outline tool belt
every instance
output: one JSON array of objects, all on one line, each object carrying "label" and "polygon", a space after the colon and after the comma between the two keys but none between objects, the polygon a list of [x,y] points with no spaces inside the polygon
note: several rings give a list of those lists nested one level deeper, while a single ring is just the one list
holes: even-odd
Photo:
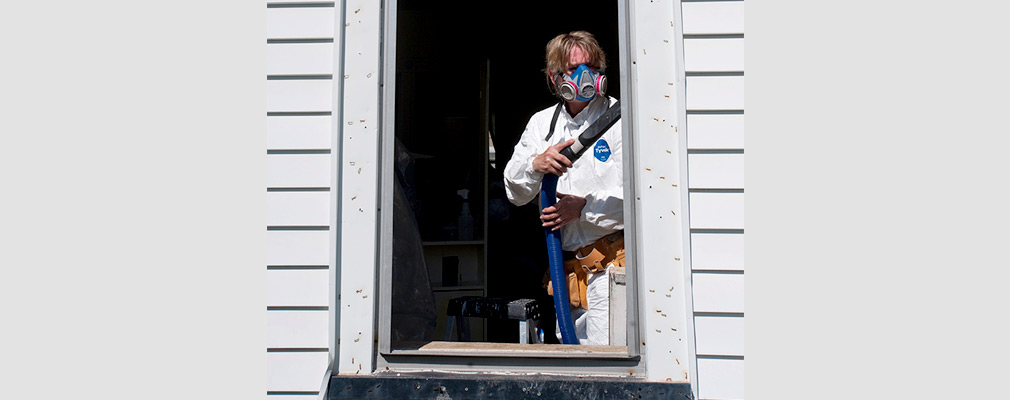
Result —
[{"label": "tool belt", "polygon": [[[624,267],[625,257],[623,231],[619,231],[603,237],[595,242],[572,253],[572,257],[564,261],[570,305],[588,310],[587,291],[589,273],[598,273],[605,272],[608,265],[612,264],[618,267]],[[548,273],[543,279],[549,295],[553,296],[552,284]]]}]

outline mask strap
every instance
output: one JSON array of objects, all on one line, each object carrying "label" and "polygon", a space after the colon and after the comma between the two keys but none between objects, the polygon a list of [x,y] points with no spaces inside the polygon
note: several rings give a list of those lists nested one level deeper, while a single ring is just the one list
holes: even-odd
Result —
[{"label": "mask strap", "polygon": [[550,126],[549,133],[545,138],[545,141],[547,141],[551,138],[554,133],[556,123],[558,119],[564,103],[560,102],[556,108],[554,113],[552,119]]}]

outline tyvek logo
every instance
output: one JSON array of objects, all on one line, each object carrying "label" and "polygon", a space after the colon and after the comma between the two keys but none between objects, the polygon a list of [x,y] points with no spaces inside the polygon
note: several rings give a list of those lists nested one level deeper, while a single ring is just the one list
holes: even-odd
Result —
[{"label": "tyvek logo", "polygon": [[611,151],[607,142],[603,139],[599,139],[596,143],[594,147],[594,157],[603,162],[608,160],[611,154]]}]

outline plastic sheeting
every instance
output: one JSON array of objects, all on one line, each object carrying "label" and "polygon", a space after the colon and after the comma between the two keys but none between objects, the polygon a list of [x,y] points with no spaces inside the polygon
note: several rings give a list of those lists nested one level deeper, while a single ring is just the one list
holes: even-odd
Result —
[{"label": "plastic sheeting", "polygon": [[413,193],[413,159],[398,140],[395,143],[395,163],[396,177],[393,190],[393,242],[392,265],[391,329],[390,336],[392,342],[429,340],[433,336],[436,317],[434,299],[425,262],[421,237],[417,222],[408,196]]}]

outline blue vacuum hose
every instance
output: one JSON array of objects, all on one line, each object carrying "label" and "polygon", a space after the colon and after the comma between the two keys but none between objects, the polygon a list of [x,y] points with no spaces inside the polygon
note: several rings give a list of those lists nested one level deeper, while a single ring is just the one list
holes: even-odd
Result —
[{"label": "blue vacuum hose", "polygon": [[[547,248],[549,260],[549,269],[553,288],[554,302],[558,324],[564,344],[579,344],[575,331],[570,309],[566,274],[564,270],[561,241],[561,230],[552,231],[548,226],[545,230]],[[560,151],[567,159],[573,163],[603,135],[620,117],[620,101],[615,101],[602,115],[580,134],[576,142]],[[542,179],[540,195],[541,210],[554,205],[556,201],[556,188],[559,176],[547,172]],[[553,135],[556,122],[564,103],[559,103],[555,110],[551,124],[550,132],[544,140],[548,139]]]},{"label": "blue vacuum hose", "polygon": [[[551,230],[552,227],[546,227],[545,232],[549,264],[550,277],[552,282],[554,303],[558,324],[562,337],[563,344],[579,344],[575,331],[570,309],[566,274],[564,269],[560,234],[561,230]],[[543,176],[540,193],[541,205],[541,210],[554,205],[556,201],[556,187],[559,176],[548,173]]]}]

